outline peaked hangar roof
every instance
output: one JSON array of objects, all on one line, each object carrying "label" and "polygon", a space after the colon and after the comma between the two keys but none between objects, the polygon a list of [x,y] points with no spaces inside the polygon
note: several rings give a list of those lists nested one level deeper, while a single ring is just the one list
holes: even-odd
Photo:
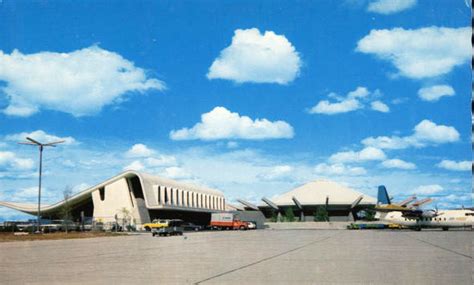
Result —
[{"label": "peaked hangar roof", "polygon": [[300,186],[290,191],[271,199],[271,201],[280,206],[289,206],[296,205],[292,199],[294,197],[303,205],[321,205],[326,203],[326,197],[329,197],[328,205],[351,205],[356,199],[362,195],[364,197],[359,204],[368,205],[372,205],[377,203],[375,198],[354,190],[332,181],[321,179],[319,179]]}]

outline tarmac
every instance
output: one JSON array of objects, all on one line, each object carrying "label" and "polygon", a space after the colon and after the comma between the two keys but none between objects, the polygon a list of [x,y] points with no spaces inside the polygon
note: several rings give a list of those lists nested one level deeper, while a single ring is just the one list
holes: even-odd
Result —
[{"label": "tarmac", "polygon": [[473,231],[454,231],[424,230],[420,232],[400,230],[316,230],[312,229],[206,232],[191,233],[176,237],[152,237],[150,233],[114,237],[68,240],[17,242],[0,243],[0,284],[223,284],[441,284],[473,284]]}]

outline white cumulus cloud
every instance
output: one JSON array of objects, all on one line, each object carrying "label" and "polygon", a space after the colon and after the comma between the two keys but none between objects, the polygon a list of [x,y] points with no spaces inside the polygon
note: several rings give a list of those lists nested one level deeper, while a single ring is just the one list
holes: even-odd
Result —
[{"label": "white cumulus cloud", "polygon": [[137,160],[136,160],[124,167],[123,170],[128,170],[141,171],[145,169],[145,167],[141,161]]},{"label": "white cumulus cloud", "polygon": [[330,156],[329,161],[333,163],[342,163],[359,162],[368,161],[383,160],[386,158],[385,153],[381,150],[377,148],[373,147],[367,147],[358,152],[352,151],[339,152],[334,154]]},{"label": "white cumulus cloud", "polygon": [[359,86],[354,90],[350,92],[344,97],[338,95],[333,93],[328,94],[328,97],[334,99],[332,102],[328,100],[321,100],[314,106],[309,110],[309,114],[319,114],[332,115],[349,112],[357,110],[364,108],[366,102],[371,101],[371,108],[373,110],[381,112],[389,112],[389,107],[381,101],[372,101],[374,97],[375,98],[381,96],[380,90],[375,90],[374,92],[370,92],[366,87]]},{"label": "white cumulus cloud", "polygon": [[452,96],[456,95],[454,90],[451,86],[447,85],[435,85],[429,87],[421,88],[418,92],[419,97],[424,101],[430,101],[428,102],[438,101],[441,97],[446,96]]},{"label": "white cumulus cloud", "polygon": [[398,169],[411,170],[416,168],[416,165],[413,163],[408,162],[398,159],[390,159],[382,162],[382,167],[392,169]]},{"label": "white cumulus cloud", "polygon": [[286,84],[294,80],[299,74],[302,63],[298,53],[295,48],[284,35],[278,35],[271,31],[266,31],[262,34],[257,28],[243,30],[239,29],[235,30],[231,45],[222,50],[218,58],[216,58],[209,69],[207,76],[210,79],[222,79],[231,80],[240,83],[248,82],[261,83],[271,83]]},{"label": "white cumulus cloud", "polygon": [[314,171],[316,174],[327,175],[345,175],[354,176],[363,175],[367,173],[366,170],[362,167],[350,167],[345,165],[341,163],[329,164],[323,163],[321,163],[315,166]]},{"label": "white cumulus cloud", "polygon": [[390,110],[390,108],[384,103],[378,100],[376,101],[371,102],[371,106],[372,110],[378,111],[384,113],[388,113]]},{"label": "white cumulus cloud", "polygon": [[0,169],[11,170],[29,170],[33,168],[34,166],[34,161],[31,159],[26,159],[18,157],[15,153],[8,151],[0,151]]},{"label": "white cumulus cloud", "polygon": [[373,30],[358,42],[356,51],[369,54],[374,54],[379,58],[391,62],[398,70],[400,75],[411,78],[418,79],[440,76],[451,72],[455,67],[468,63],[471,57],[471,46],[470,41],[471,31],[471,27],[455,28],[436,27],[434,26],[411,30],[407,30],[400,28],[377,30]]},{"label": "white cumulus cloud", "polygon": [[153,150],[149,149],[146,145],[142,144],[135,144],[126,152],[126,156],[131,157],[147,157],[151,156],[154,152]]},{"label": "white cumulus cloud", "polygon": [[370,12],[387,15],[397,13],[411,8],[415,6],[417,2],[417,0],[377,0],[369,3],[367,10]]},{"label": "white cumulus cloud", "polygon": [[392,137],[384,136],[381,136],[377,137],[369,137],[362,140],[362,143],[367,146],[371,146],[376,147],[382,149],[404,149],[409,147],[413,145],[409,142],[409,141],[404,138],[406,137],[390,136]]},{"label": "white cumulus cloud", "polygon": [[128,158],[132,158],[136,159],[122,169],[127,170],[146,171],[152,173],[156,173],[160,171],[165,167],[173,166],[177,164],[177,161],[175,157],[171,155],[159,154],[154,150],[143,144],[139,143],[132,146],[124,155]]},{"label": "white cumulus cloud", "polygon": [[435,194],[440,192],[443,191],[444,188],[440,185],[436,184],[431,184],[433,185],[423,185],[419,186],[413,190],[413,192],[414,194],[427,195]]},{"label": "white cumulus cloud", "polygon": [[277,165],[262,173],[258,175],[259,178],[268,181],[289,178],[294,169],[291,166],[287,165]]},{"label": "white cumulus cloud", "polygon": [[145,164],[150,167],[159,167],[164,166],[175,165],[177,162],[175,157],[170,155],[160,155],[157,157],[150,157],[145,159]]},{"label": "white cumulus cloud", "polygon": [[149,79],[144,70],[135,66],[133,62],[127,60],[117,53],[105,50],[97,46],[93,46],[67,53],[47,52],[42,52],[31,54],[24,54],[17,50],[8,55],[0,50],[0,81],[6,82],[6,86],[1,88],[8,98],[8,105],[3,111],[6,115],[17,116],[29,116],[43,109],[60,111],[71,114],[76,117],[97,114],[104,106],[124,101],[124,95],[130,92],[143,92],[150,89],[161,90],[165,88],[164,83],[156,79]]},{"label": "white cumulus cloud", "polygon": [[270,139],[291,138],[295,135],[292,126],[283,121],[276,121],[272,122],[266,119],[257,119],[253,120],[246,116],[241,116],[237,113],[232,112],[223,107],[216,107],[208,113],[201,114],[201,121],[191,128],[186,128],[170,131],[170,138],[174,140],[191,140],[195,139],[208,140],[231,139],[259,140]]},{"label": "white cumulus cloud", "polygon": [[428,120],[424,120],[415,126],[413,138],[420,143],[429,142],[441,144],[440,143],[454,142],[459,140],[460,135],[458,131],[454,127],[442,125],[438,125]]},{"label": "white cumulus cloud", "polygon": [[412,135],[403,137],[395,136],[388,137],[388,136],[371,137],[365,138],[362,142],[365,146],[370,146],[382,149],[403,149],[411,147],[418,147],[416,148],[424,147],[428,145],[434,145],[455,142],[459,140],[460,136],[459,132],[455,128],[450,126],[440,125],[428,120],[424,120],[415,126],[415,127]]},{"label": "white cumulus cloud", "polygon": [[[10,191],[8,199],[11,201],[19,202],[32,203],[37,202],[38,196],[38,186],[34,186],[30,187],[23,187],[17,188],[13,191]],[[64,195],[62,190],[52,190],[47,187],[42,186],[41,196],[42,206],[44,206],[64,199]]]},{"label": "white cumulus cloud", "polygon": [[460,162],[449,160],[442,160],[441,162],[437,164],[437,167],[449,170],[456,171],[471,171],[472,167],[472,162],[470,161],[458,161]]},{"label": "white cumulus cloud", "polygon": [[357,110],[362,108],[362,105],[358,100],[354,99],[346,99],[340,102],[332,103],[327,100],[324,100],[320,101],[317,105],[312,108],[311,107],[310,113],[314,113],[331,115],[335,114],[344,113]]},{"label": "white cumulus cloud", "polygon": [[173,167],[168,167],[163,170],[160,174],[161,175],[168,178],[173,179],[186,179],[193,178],[193,176],[187,171],[183,168],[182,167],[172,166]]},{"label": "white cumulus cloud", "polygon": [[47,133],[42,130],[35,130],[37,131],[29,132],[24,132],[5,136],[5,139],[11,141],[27,141],[25,137],[29,137],[42,143],[48,143],[60,141],[64,141],[64,145],[69,145],[73,144],[77,142],[73,137],[69,136],[65,137],[61,137],[50,134]]}]

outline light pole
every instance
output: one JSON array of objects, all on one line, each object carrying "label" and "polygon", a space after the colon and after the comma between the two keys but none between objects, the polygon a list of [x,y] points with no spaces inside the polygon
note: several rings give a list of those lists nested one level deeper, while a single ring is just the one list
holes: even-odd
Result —
[{"label": "light pole", "polygon": [[58,144],[64,142],[64,140],[44,144],[37,141],[29,137],[25,138],[30,141],[28,142],[19,142],[19,144],[34,145],[39,147],[40,154],[39,159],[39,179],[38,198],[38,202],[37,223],[37,232],[40,232],[41,220],[40,222],[41,212],[41,195],[42,173],[42,154],[44,147],[48,146],[55,147],[57,143]]}]

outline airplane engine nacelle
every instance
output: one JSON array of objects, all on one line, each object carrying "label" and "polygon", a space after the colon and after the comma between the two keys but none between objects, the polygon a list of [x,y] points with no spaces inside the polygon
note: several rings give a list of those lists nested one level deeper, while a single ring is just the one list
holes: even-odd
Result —
[{"label": "airplane engine nacelle", "polygon": [[402,214],[403,217],[406,218],[417,218],[422,217],[424,212],[420,210],[412,210],[414,211],[409,211]]},{"label": "airplane engine nacelle", "polygon": [[423,211],[422,215],[421,216],[425,218],[432,218],[437,216],[437,212],[433,210],[426,210],[428,211]]}]

